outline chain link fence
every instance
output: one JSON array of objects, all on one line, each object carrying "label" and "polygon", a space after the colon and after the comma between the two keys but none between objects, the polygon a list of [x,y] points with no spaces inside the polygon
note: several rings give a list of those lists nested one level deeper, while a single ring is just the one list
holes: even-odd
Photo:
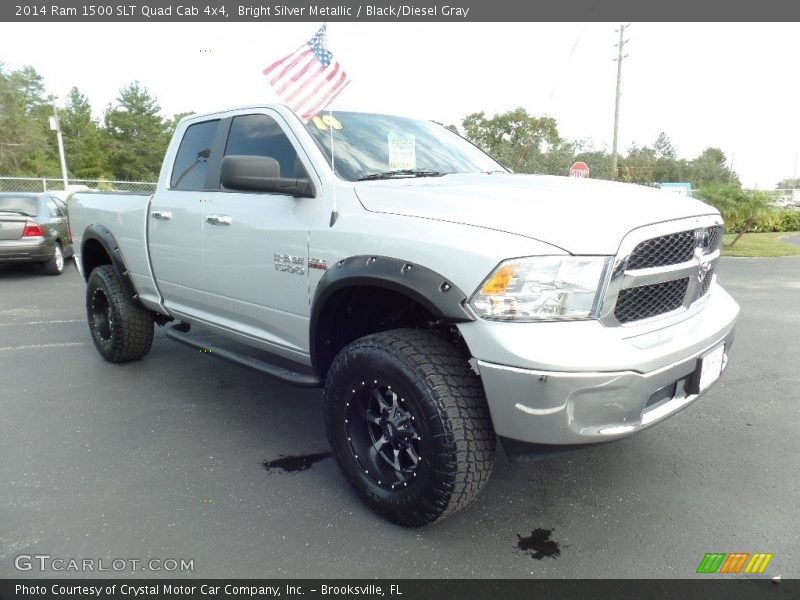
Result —
[{"label": "chain link fence", "polygon": [[[155,192],[156,182],[100,180],[80,179],[69,179],[69,192],[80,191],[125,191],[149,194]],[[0,177],[0,191],[25,192],[31,192],[64,191],[64,183],[62,178],[36,178]]]}]

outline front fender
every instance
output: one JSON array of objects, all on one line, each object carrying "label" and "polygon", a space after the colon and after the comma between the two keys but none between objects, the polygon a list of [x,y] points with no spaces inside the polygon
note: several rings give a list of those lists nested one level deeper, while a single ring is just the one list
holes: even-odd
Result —
[{"label": "front fender", "polygon": [[474,321],[475,317],[466,309],[466,294],[445,277],[430,269],[412,262],[390,257],[361,255],[347,258],[338,262],[328,270],[318,283],[312,302],[310,328],[310,350],[312,362],[317,373],[321,372],[319,363],[320,329],[325,304],[336,292],[351,287],[368,286],[386,289],[405,295],[422,306],[434,316],[447,322],[458,323]]}]

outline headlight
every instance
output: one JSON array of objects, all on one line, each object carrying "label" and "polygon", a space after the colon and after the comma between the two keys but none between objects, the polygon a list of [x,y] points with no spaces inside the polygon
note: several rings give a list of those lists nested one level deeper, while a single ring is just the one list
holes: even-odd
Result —
[{"label": "headlight", "polygon": [[544,256],[507,260],[500,264],[473,295],[469,303],[478,316],[488,319],[526,321],[565,319],[582,319],[595,316],[598,309],[597,295],[603,281],[607,266],[611,263],[612,257],[574,256]]}]

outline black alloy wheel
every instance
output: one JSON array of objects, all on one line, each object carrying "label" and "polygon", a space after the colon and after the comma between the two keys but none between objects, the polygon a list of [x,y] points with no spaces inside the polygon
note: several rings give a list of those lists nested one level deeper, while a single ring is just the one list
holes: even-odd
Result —
[{"label": "black alloy wheel", "polygon": [[417,475],[417,469],[420,463],[423,441],[416,428],[417,416],[406,402],[405,398],[399,396],[392,386],[376,380],[366,380],[357,388],[353,390],[350,402],[346,403],[345,418],[345,428],[353,456],[376,484],[391,489],[402,486],[407,487]]}]

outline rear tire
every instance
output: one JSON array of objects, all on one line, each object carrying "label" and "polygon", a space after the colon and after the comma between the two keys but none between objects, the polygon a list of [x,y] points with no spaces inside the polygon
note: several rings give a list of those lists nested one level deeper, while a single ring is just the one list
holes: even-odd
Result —
[{"label": "rear tire", "polygon": [[60,242],[56,242],[54,249],[54,255],[48,262],[44,263],[44,270],[47,275],[60,275],[64,272],[65,260]]},{"label": "rear tire", "polygon": [[469,504],[489,478],[494,460],[496,439],[481,383],[462,355],[431,331],[400,329],[367,336],[348,345],[337,356],[327,375],[324,404],[327,434],[341,470],[365,503],[374,511],[396,524],[411,527],[423,526],[440,520]]},{"label": "rear tire", "polygon": [[116,271],[112,265],[103,265],[94,269],[90,275],[87,283],[86,300],[87,316],[92,338],[97,350],[107,361],[117,363],[140,359],[148,353],[152,343],[154,326],[153,313],[139,306],[123,289]]}]

